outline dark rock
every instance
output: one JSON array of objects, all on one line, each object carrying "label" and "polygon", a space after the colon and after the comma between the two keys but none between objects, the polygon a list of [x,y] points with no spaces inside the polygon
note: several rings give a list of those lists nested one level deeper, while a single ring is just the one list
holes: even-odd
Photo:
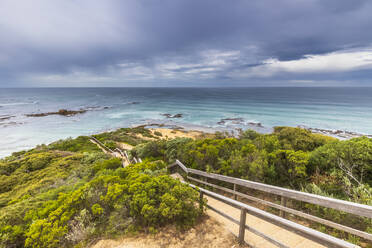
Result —
[{"label": "dark rock", "polygon": [[103,110],[111,108],[110,106],[102,106],[104,107],[100,106],[90,106],[83,109],[86,109],[84,110],[91,111],[96,111]]},{"label": "dark rock", "polygon": [[245,120],[242,118],[223,118],[225,119],[221,119],[218,123],[217,121],[217,124],[222,125],[224,125],[226,122],[231,121],[236,124],[239,124],[243,122]]},{"label": "dark rock", "polygon": [[71,110],[61,109],[57,112],[48,112],[44,113],[30,114],[26,114],[27,117],[42,117],[52,115],[57,115],[68,116],[66,117],[72,116],[77,114],[81,114],[86,112],[89,111],[85,109],[77,110]]},{"label": "dark rock", "polygon": [[183,116],[184,115],[179,113],[174,115],[166,113],[161,115],[164,116],[168,118],[182,118]]},{"label": "dark rock", "polygon": [[17,125],[23,124],[24,123],[20,123],[12,121],[10,122],[0,123],[0,127],[5,127]]},{"label": "dark rock", "polygon": [[247,123],[252,126],[259,127],[263,127],[263,125],[262,124],[258,122],[259,123],[252,122]]},{"label": "dark rock", "polygon": [[4,115],[0,116],[0,121],[10,120],[8,119],[12,118],[16,116],[14,116],[13,116]]},{"label": "dark rock", "polygon": [[352,138],[365,136],[371,138],[372,136],[372,135],[367,135],[359,133],[343,130],[334,130],[318,128],[314,128],[303,126],[297,126],[299,127],[310,131],[314,133],[318,133],[326,135],[333,136],[345,139],[349,139]]}]

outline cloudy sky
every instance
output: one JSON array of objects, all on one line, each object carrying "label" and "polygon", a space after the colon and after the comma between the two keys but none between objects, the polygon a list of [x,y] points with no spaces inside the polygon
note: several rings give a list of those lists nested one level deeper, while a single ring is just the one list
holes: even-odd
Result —
[{"label": "cloudy sky", "polygon": [[0,87],[65,86],[220,86],[316,86],[346,85],[372,86],[372,0],[236,0],[232,1],[212,0],[78,0],[0,0]]}]

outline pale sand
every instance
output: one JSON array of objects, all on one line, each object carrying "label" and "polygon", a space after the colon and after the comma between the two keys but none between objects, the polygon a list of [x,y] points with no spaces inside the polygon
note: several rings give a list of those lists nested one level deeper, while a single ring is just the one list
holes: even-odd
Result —
[{"label": "pale sand", "polygon": [[153,134],[156,132],[160,132],[162,135],[163,136],[157,136],[158,137],[162,139],[174,139],[172,138],[182,137],[195,139],[204,135],[207,135],[201,131],[192,130],[188,131],[176,129],[158,128],[150,128],[151,131],[154,136],[156,136],[157,135]]},{"label": "pale sand", "polygon": [[170,226],[163,228],[156,234],[141,234],[130,237],[125,237],[115,240],[100,240],[90,248],[161,248],[165,247],[176,248],[190,247],[213,248],[235,248],[239,247],[236,238],[222,225],[209,217],[205,217],[203,221],[202,221],[193,228],[186,231],[179,231],[175,226]]},{"label": "pale sand", "polygon": [[[246,220],[246,224],[256,229],[257,230],[289,247],[298,248],[326,248],[326,246],[321,245],[305,238],[293,232],[289,231],[271,223],[249,214],[247,214]],[[220,201],[214,199],[210,197],[206,197],[209,205],[227,214],[237,220],[241,219],[240,218],[240,210],[233,207]],[[246,230],[245,235],[245,241],[253,247],[262,248],[273,248],[278,247],[273,244],[258,236]],[[207,214],[222,224],[230,231],[236,235],[238,235],[239,231],[239,226],[234,223],[211,210],[207,210]]]},{"label": "pale sand", "polygon": [[[213,134],[205,133],[201,131],[191,130],[182,130],[178,129],[160,128],[149,128],[150,132],[157,138],[148,137],[144,136],[141,134],[136,134],[136,136],[144,140],[148,140],[167,139],[172,139],[180,137],[195,139],[199,138],[200,137],[213,137]],[[159,132],[163,135],[159,136],[155,135],[155,132]]]},{"label": "pale sand", "polygon": [[119,147],[123,150],[131,150],[135,147],[126,143],[118,142],[116,142]]},{"label": "pale sand", "polygon": [[[207,134],[203,132],[199,131],[192,130],[192,131],[177,130],[164,128],[150,128],[151,134],[158,138],[154,138],[146,137],[140,134],[136,134],[136,136],[142,139],[146,140],[150,140],[165,139],[171,139],[179,137],[182,137],[195,139],[201,137],[211,136],[214,134]],[[131,150],[135,147],[134,146],[121,142],[116,142],[120,149],[125,150]],[[159,136],[155,135],[155,132],[160,132],[163,136]]]}]

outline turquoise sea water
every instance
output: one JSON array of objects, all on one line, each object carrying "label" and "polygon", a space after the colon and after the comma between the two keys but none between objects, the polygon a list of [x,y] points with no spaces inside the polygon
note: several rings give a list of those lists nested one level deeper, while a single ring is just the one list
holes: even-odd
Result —
[{"label": "turquoise sea water", "polygon": [[[300,125],[317,128],[347,130],[367,134],[372,134],[372,88],[34,88],[32,89],[0,89],[0,158],[9,155],[15,151],[31,148],[38,144],[49,143],[62,138],[91,134],[120,127],[126,127],[146,123],[172,122],[185,124],[191,127],[210,127],[218,129],[245,128],[255,127],[254,123],[260,123],[264,126],[259,130],[265,132],[270,131],[271,127],[279,125],[295,126]],[[85,113],[70,117],[59,116],[33,117],[27,117],[26,114],[56,111],[63,109],[77,110],[82,108],[91,110]],[[164,113],[174,114],[181,113],[184,117],[175,119],[166,119]],[[237,121],[228,121],[218,124],[223,118],[243,118]]]}]

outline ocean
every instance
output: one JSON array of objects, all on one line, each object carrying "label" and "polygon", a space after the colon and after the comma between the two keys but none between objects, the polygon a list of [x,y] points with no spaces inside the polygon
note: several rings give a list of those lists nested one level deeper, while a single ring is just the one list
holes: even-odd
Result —
[{"label": "ocean", "polygon": [[[135,125],[161,123],[168,125],[179,125],[190,129],[229,130],[237,128],[245,129],[250,128],[263,132],[270,132],[274,126],[296,126],[300,125],[309,127],[333,130],[344,130],[366,134],[372,134],[372,88],[346,88],[337,87],[327,88],[323,87],[315,88],[289,87],[271,88],[260,88],[36,88],[0,89],[0,158],[9,155],[13,152],[32,148],[39,144],[48,143],[64,138],[92,134],[121,127],[131,127]],[[60,109],[77,110],[87,108],[87,112],[69,117],[56,115],[41,117],[26,117],[27,114],[37,113],[54,112]],[[163,114],[177,115],[182,114],[180,118],[170,118]]]}]

